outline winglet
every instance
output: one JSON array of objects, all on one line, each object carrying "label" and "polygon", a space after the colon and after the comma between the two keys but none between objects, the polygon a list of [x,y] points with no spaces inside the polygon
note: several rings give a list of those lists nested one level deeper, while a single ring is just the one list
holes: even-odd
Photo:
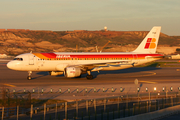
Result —
[{"label": "winglet", "polygon": [[161,29],[161,28],[160,26],[156,26],[151,29],[151,30],[143,40],[137,48],[137,49],[132,52],[143,53],[156,53],[157,46],[158,42]]}]

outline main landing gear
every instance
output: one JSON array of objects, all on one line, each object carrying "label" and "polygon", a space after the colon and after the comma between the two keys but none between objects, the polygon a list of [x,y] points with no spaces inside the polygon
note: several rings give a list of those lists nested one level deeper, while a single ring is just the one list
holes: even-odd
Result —
[{"label": "main landing gear", "polygon": [[33,78],[31,76],[32,72],[33,71],[28,71],[28,75],[27,79],[30,80]]},{"label": "main landing gear", "polygon": [[87,71],[88,75],[85,77],[89,80],[92,80],[93,79],[93,75],[91,75],[91,71]]}]

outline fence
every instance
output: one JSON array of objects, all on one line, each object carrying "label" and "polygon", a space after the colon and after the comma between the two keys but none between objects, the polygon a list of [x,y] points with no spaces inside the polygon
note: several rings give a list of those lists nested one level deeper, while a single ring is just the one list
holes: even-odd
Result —
[{"label": "fence", "polygon": [[25,114],[29,115],[25,117],[35,120],[44,119],[56,119],[61,120],[65,119],[88,120],[94,120],[98,119],[104,120],[108,120],[130,116],[154,111],[173,106],[178,105],[180,104],[180,97],[179,92],[147,92],[140,94],[140,93],[129,95],[120,96],[112,97],[97,99],[85,100],[70,102],[59,103],[55,104],[49,105],[44,104],[44,106],[37,107],[33,107],[33,105],[31,105],[31,107],[26,109],[18,106],[16,107],[10,107],[4,108],[3,106],[0,110],[1,119],[5,118],[9,118],[10,116],[15,115],[17,120],[20,114]]}]

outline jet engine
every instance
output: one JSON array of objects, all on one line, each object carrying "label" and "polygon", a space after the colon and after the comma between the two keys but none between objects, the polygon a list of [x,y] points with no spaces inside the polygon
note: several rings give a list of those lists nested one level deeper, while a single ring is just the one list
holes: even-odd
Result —
[{"label": "jet engine", "polygon": [[78,77],[80,76],[82,72],[80,68],[78,67],[66,67],[64,73],[67,78]]}]

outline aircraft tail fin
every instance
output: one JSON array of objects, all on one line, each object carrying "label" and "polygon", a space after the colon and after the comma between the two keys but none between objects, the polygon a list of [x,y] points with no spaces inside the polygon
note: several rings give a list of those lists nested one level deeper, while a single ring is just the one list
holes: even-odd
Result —
[{"label": "aircraft tail fin", "polygon": [[144,53],[156,53],[157,46],[158,42],[161,29],[161,28],[160,26],[156,26],[151,29],[151,30],[143,40],[140,44],[133,52]]}]

